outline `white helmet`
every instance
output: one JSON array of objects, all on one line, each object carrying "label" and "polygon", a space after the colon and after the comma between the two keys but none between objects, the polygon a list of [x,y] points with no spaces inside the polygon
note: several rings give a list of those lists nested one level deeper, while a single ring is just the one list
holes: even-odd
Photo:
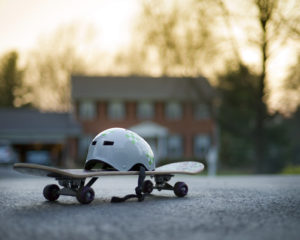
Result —
[{"label": "white helmet", "polygon": [[119,171],[139,170],[139,166],[144,166],[148,170],[155,170],[155,165],[154,156],[151,148],[147,142],[141,137],[137,134],[129,130],[121,128],[110,128],[98,134],[93,140],[89,147],[88,153],[85,164],[85,169],[91,169],[98,163],[102,163],[104,168],[112,168]]}]

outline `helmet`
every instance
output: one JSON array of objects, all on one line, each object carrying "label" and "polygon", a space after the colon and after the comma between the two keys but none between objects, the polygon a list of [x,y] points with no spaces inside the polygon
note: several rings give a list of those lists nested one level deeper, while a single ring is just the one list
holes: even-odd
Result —
[{"label": "helmet", "polygon": [[155,165],[154,156],[151,148],[147,142],[141,137],[137,134],[129,130],[121,128],[111,128],[99,133],[93,140],[89,147],[89,148],[85,164],[85,169],[89,170],[93,168],[98,162],[103,164],[102,168],[112,168],[119,171],[123,171],[138,170],[140,166],[144,166],[148,170],[155,170]]}]

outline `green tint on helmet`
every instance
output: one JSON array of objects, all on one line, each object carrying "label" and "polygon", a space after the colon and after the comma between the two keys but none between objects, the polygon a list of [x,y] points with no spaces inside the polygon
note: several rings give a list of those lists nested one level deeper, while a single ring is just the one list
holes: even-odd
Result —
[{"label": "green tint on helmet", "polygon": [[121,128],[112,128],[104,131],[98,134],[93,140],[89,147],[88,154],[86,159],[85,168],[90,169],[95,163],[99,162],[104,163],[112,167],[117,170],[122,171],[128,171],[133,169],[137,166],[142,165],[148,170],[155,170],[155,165],[154,156],[151,148],[147,142],[141,137],[137,134],[129,130]]},{"label": "green tint on helmet", "polygon": [[138,140],[137,135],[132,132],[128,130],[126,131],[128,131],[125,135],[134,145]]},{"label": "green tint on helmet", "polygon": [[105,136],[113,132],[115,130],[113,129],[109,129],[107,130],[106,130],[100,133],[102,135],[100,136]]},{"label": "green tint on helmet", "polygon": [[154,157],[152,152],[152,156],[151,153],[146,153],[146,155],[149,165],[151,165],[154,161]]}]

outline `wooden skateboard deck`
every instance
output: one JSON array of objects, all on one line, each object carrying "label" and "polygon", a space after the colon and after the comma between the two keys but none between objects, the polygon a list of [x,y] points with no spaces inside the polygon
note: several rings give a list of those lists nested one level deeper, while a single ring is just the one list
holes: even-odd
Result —
[{"label": "wooden skateboard deck", "polygon": [[[82,179],[92,177],[108,176],[131,175],[138,175],[140,171],[111,171],[98,169],[94,170],[74,169],[61,169],[42,165],[25,163],[14,163],[14,169],[19,172],[34,175],[40,176],[44,176],[56,178],[69,178]],[[162,166],[155,169],[155,171],[146,171],[146,175],[158,175],[181,174],[188,174],[190,175],[199,173],[204,170],[204,166],[202,163],[190,161],[180,162],[168,164]]]}]

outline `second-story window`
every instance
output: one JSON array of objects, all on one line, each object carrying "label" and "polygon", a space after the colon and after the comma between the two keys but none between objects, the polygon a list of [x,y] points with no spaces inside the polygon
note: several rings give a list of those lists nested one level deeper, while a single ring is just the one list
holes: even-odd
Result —
[{"label": "second-story window", "polygon": [[194,116],[196,120],[205,119],[209,118],[210,116],[209,109],[207,105],[202,103],[198,103],[194,105]]},{"label": "second-story window", "polygon": [[165,108],[165,114],[167,119],[174,120],[180,120],[182,117],[182,107],[181,103],[180,103],[176,101],[173,101],[166,103]]},{"label": "second-story window", "polygon": [[109,119],[116,120],[121,120],[125,118],[126,111],[124,102],[118,101],[111,101],[113,102],[109,102],[108,107],[108,115]]},{"label": "second-story window", "polygon": [[94,101],[90,100],[84,100],[79,103],[79,115],[80,119],[85,120],[91,120],[95,118],[96,116],[97,111],[96,108],[96,103]]},{"label": "second-story window", "polygon": [[137,106],[137,117],[140,119],[150,119],[154,117],[154,104],[152,102],[148,101],[141,101],[143,102],[139,102]]}]

